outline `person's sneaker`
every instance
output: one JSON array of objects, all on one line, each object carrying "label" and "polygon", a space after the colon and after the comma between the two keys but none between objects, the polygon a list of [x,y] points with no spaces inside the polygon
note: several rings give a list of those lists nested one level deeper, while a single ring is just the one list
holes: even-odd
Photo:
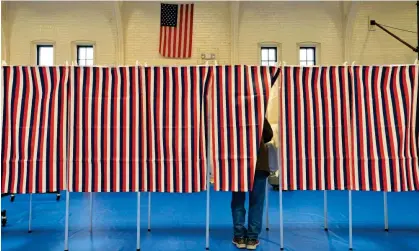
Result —
[{"label": "person's sneaker", "polygon": [[236,245],[237,248],[242,249],[246,248],[246,239],[243,237],[234,237],[232,241],[232,243]]},{"label": "person's sneaker", "polygon": [[249,239],[247,242],[246,248],[249,250],[255,250],[259,244],[259,240],[255,239]]}]

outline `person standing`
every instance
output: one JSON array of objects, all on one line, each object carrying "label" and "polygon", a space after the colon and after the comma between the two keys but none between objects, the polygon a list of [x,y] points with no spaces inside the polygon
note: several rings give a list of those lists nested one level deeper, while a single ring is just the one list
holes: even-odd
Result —
[{"label": "person standing", "polygon": [[265,117],[264,121],[262,139],[258,151],[255,175],[254,177],[253,188],[249,193],[248,229],[245,226],[245,219],[246,215],[245,202],[246,192],[232,192],[231,208],[232,212],[234,235],[232,242],[236,247],[241,249],[246,248],[250,250],[256,249],[259,244],[259,235],[261,231],[262,225],[264,204],[266,188],[266,182],[267,178],[270,174],[268,148],[264,145],[273,138],[273,130]]}]

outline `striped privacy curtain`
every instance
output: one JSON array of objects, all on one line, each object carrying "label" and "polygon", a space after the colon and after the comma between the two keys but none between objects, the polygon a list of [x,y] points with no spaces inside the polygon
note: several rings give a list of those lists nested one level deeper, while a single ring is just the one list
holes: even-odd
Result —
[{"label": "striped privacy curtain", "polygon": [[161,192],[198,192],[206,189],[206,147],[203,123],[204,97],[208,82],[208,66],[191,66],[189,67],[72,67],[70,85],[71,100],[70,113],[69,190],[76,192],[127,192],[138,191]]},{"label": "striped privacy curtain", "polygon": [[350,110],[350,92],[351,80],[348,68],[344,66],[314,67],[285,66],[282,73],[281,104],[280,132],[282,139],[280,152],[281,156],[283,176],[283,188],[287,190],[340,190],[351,189],[351,151]]},{"label": "striped privacy curtain", "polygon": [[419,189],[418,151],[415,135],[418,94],[418,65],[375,66],[279,67],[236,65],[232,66],[133,67],[62,67],[3,66],[1,74],[2,102],[1,156],[2,160],[1,193],[44,193],[68,189],[73,192],[133,192],[137,191],[189,193],[206,190],[207,159],[213,170],[215,191],[250,191],[252,187],[257,157],[270,90],[280,74],[280,126],[281,142],[280,152],[283,177],[283,188],[289,190],[349,190],[374,191],[411,191]]},{"label": "striped privacy curtain", "polygon": [[66,156],[67,146],[66,142],[67,134],[67,92],[68,68],[62,67],[2,66],[2,92],[2,151],[2,156],[1,193],[45,193],[66,189]]},{"label": "striped privacy curtain", "polygon": [[237,65],[233,66],[213,66],[211,89],[209,95],[208,109],[210,110],[209,123],[210,143],[211,155],[210,162],[212,166],[214,179],[214,187],[216,191],[249,191],[252,187],[256,163],[257,154],[262,134],[264,118],[269,98],[270,87],[274,84],[279,74],[279,67],[256,66]]},{"label": "striped privacy curtain", "polygon": [[354,190],[373,191],[411,191],[419,189],[419,178],[417,152],[417,145],[415,134],[418,94],[418,65],[402,66],[352,66],[353,90],[353,125],[354,151]]}]

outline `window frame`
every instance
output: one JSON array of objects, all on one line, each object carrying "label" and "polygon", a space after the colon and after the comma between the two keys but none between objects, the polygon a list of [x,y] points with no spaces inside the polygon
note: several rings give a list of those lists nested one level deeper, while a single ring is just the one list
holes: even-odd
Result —
[{"label": "window frame", "polygon": [[71,47],[72,59],[70,59],[78,65],[78,50],[79,46],[84,47],[93,47],[93,65],[97,64],[96,63],[96,42],[91,40],[77,40],[71,42]]},{"label": "window frame", "polygon": [[[321,48],[320,43],[314,42],[300,42],[302,43],[297,43],[297,59],[298,65],[301,65],[302,60],[300,60],[300,53],[301,49],[314,49],[314,61],[312,66],[316,66],[320,64],[320,50]],[[305,62],[312,61],[306,59]],[[310,67],[307,65],[306,65],[306,66]]]},{"label": "window frame", "polygon": [[[50,44],[37,44],[36,47],[36,65],[40,65],[40,55],[41,57],[40,52],[41,48],[52,48],[53,50],[53,55],[55,54],[54,51],[54,46]],[[54,56],[53,58],[53,66],[54,64]]]},{"label": "window frame", "polygon": [[77,44],[76,47],[76,59],[77,65],[81,65],[79,63],[80,58],[79,51],[80,48],[88,48],[93,50],[93,57],[90,59],[86,59],[88,58],[82,59],[86,61],[89,60],[93,60],[93,66],[95,62],[95,54],[94,45],[90,44]]},{"label": "window frame", "polygon": [[299,63],[301,66],[301,62],[305,61],[306,65],[304,66],[310,66],[306,63],[311,62],[313,62],[313,66],[315,66],[317,64],[316,57],[316,48],[312,46],[301,46],[299,49],[299,55],[300,57],[301,50],[305,50],[306,53],[306,57],[307,57],[307,51],[309,50],[313,50],[313,54],[314,56],[312,60],[310,60],[306,58],[306,59],[307,60],[301,60],[301,58],[299,58]]},{"label": "window frame", "polygon": [[38,61],[39,63],[39,50],[38,48],[43,46],[47,47],[51,47],[53,48],[53,52],[52,63],[54,66],[56,63],[56,48],[55,41],[51,40],[32,40],[30,43],[30,64],[33,65],[39,66]]},{"label": "window frame", "polygon": [[[259,42],[258,45],[257,50],[258,48],[258,65],[262,65],[262,61],[266,62],[266,60],[262,60],[262,49],[276,49],[275,58],[276,62],[275,63],[276,66],[280,61],[281,57],[281,50],[282,48],[281,43],[275,42]],[[267,60],[268,64],[273,61]]]},{"label": "window frame", "polygon": [[[268,46],[262,46],[260,52],[262,55],[262,51],[264,50],[268,50],[268,60],[263,60],[261,55],[261,60],[260,61],[262,65],[264,63],[262,62],[267,62],[269,66],[269,63],[273,61],[276,65],[278,62],[278,48],[276,47],[271,46],[267,47]],[[275,58],[272,60],[269,59],[269,50],[271,50],[272,48],[275,52]]]}]

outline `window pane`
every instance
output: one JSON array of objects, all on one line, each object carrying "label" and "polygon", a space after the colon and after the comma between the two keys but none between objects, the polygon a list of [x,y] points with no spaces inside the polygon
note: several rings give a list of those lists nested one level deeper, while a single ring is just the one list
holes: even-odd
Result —
[{"label": "window pane", "polygon": [[77,55],[79,59],[86,59],[86,48],[84,47],[78,47],[78,55]]},{"label": "window pane", "polygon": [[276,49],[269,49],[269,60],[277,61],[276,60]]},{"label": "window pane", "polygon": [[308,59],[306,58],[306,54],[307,56],[306,49],[304,48],[300,48],[300,61]]},{"label": "window pane", "polygon": [[93,60],[94,56],[93,58],[93,47],[90,47],[86,48],[86,59],[88,59]]},{"label": "window pane", "polygon": [[276,66],[276,62],[274,61],[269,61],[268,65],[271,66]]},{"label": "window pane", "polygon": [[300,65],[302,66],[306,66],[307,65],[306,61],[300,61]]},{"label": "window pane", "polygon": [[39,46],[38,49],[38,53],[39,53],[38,57],[39,63],[38,61],[38,65],[43,66],[53,66],[54,56],[54,48],[51,46]]},{"label": "window pane", "polygon": [[86,66],[93,66],[93,60],[86,60]]},{"label": "window pane", "polygon": [[82,59],[79,59],[78,64],[80,66],[85,66],[86,64],[86,60]]},{"label": "window pane", "polygon": [[269,62],[267,61],[262,61],[261,64],[263,66],[268,66]]},{"label": "window pane", "polygon": [[309,66],[313,66],[314,65],[314,61],[307,61],[307,65]]},{"label": "window pane", "polygon": [[262,48],[261,51],[261,59],[262,61],[269,60],[269,58],[268,49],[266,49]]},{"label": "window pane", "polygon": [[314,55],[314,49],[312,48],[308,49],[307,50],[307,60],[315,61],[313,60],[315,60]]}]

